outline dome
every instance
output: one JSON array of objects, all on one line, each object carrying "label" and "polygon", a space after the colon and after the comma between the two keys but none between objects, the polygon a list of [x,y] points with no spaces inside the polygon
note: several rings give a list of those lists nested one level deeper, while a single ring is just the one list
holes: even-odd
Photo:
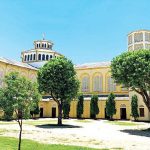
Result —
[{"label": "dome", "polygon": [[54,45],[51,41],[47,40],[46,41],[43,37],[43,40],[38,40],[34,41],[34,49],[27,50],[23,51],[21,55],[23,56],[21,56],[22,58],[22,62],[25,63],[30,64],[31,66],[35,65],[36,68],[42,67],[40,66],[53,58],[57,57],[62,56],[61,54],[53,50],[52,51],[52,46]]}]

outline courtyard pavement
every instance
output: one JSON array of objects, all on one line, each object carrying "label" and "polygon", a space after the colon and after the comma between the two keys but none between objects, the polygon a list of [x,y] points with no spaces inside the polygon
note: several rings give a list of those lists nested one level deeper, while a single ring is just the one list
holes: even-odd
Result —
[{"label": "courtyard pavement", "polygon": [[[127,123],[131,123],[131,125],[124,126],[122,125],[116,125],[112,123],[114,122],[109,122],[105,120],[92,120],[88,119],[84,120],[71,119],[63,121],[64,126],[60,127],[56,126],[54,123],[58,122],[57,121],[56,119],[50,119],[46,118],[48,119],[39,119],[34,121],[32,120],[24,121],[23,130],[23,135],[22,137],[26,139],[31,139],[37,141],[41,143],[62,144],[71,145],[76,145],[89,147],[100,148],[109,148],[114,149],[121,148],[127,150],[150,150],[150,130],[144,130],[150,128],[150,123],[138,122],[136,122],[136,125],[132,125],[132,122],[128,121],[124,121]],[[19,125],[14,122],[5,123],[0,121],[0,136],[3,136],[18,137],[18,132],[19,128],[18,126]]]}]

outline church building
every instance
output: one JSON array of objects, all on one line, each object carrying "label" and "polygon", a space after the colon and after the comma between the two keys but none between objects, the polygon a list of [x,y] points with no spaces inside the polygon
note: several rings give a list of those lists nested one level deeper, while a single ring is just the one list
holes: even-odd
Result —
[{"label": "church building", "polygon": [[[131,96],[136,93],[132,92],[128,92],[130,91],[121,85],[116,84],[111,77],[110,66],[110,62],[97,62],[95,63],[88,63],[77,65],[75,65],[75,69],[77,73],[77,76],[80,82],[80,90],[84,95],[84,110],[82,118],[90,118],[90,102],[92,94],[97,94],[99,99],[98,104],[99,110],[99,114],[95,117],[100,118],[107,118],[105,107],[108,96],[112,91],[116,97],[115,99],[116,103],[116,114],[112,117],[115,119],[132,119],[130,115],[131,113],[131,108],[130,104]],[[34,49],[26,50],[21,53],[22,62],[18,62],[13,60],[9,60],[0,56],[0,86],[3,86],[3,79],[5,75],[13,71],[17,71],[23,76],[27,77],[33,81],[36,81],[38,69],[44,65],[48,61],[56,57],[62,56],[63,55],[53,50],[53,44],[51,41],[43,39],[41,40],[34,41]],[[141,49],[141,48],[146,49],[150,49],[150,30],[139,30],[132,32],[128,35],[128,49],[129,51]],[[43,95],[42,99],[39,103],[40,111],[39,117],[51,117],[55,118],[58,114],[58,110],[57,105],[49,96]],[[139,120],[150,120],[150,114],[148,110],[143,102],[141,97],[138,94],[139,100],[139,116],[140,114]],[[77,100],[73,100],[71,103],[70,114],[69,113],[70,118],[76,118],[77,116],[76,110],[77,104]],[[0,117],[4,114],[0,109]]]}]

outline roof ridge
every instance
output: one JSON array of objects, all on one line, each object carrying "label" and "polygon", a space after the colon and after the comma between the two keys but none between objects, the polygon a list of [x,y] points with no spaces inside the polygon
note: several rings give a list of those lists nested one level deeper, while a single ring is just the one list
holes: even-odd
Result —
[{"label": "roof ridge", "polygon": [[11,59],[6,58],[4,57],[0,57],[0,61],[8,64],[15,65],[21,67],[28,68],[32,69],[37,70],[36,68],[29,65],[25,63]]}]

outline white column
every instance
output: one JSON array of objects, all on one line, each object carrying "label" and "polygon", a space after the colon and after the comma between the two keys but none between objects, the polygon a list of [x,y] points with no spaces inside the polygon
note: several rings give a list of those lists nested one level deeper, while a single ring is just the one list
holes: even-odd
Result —
[{"label": "white column", "polygon": [[132,41],[133,49],[131,50],[135,50],[134,47],[134,33],[132,33]]},{"label": "white column", "polygon": [[146,49],[146,45],[144,44],[146,44],[145,39],[145,32],[143,32],[143,48]]}]

